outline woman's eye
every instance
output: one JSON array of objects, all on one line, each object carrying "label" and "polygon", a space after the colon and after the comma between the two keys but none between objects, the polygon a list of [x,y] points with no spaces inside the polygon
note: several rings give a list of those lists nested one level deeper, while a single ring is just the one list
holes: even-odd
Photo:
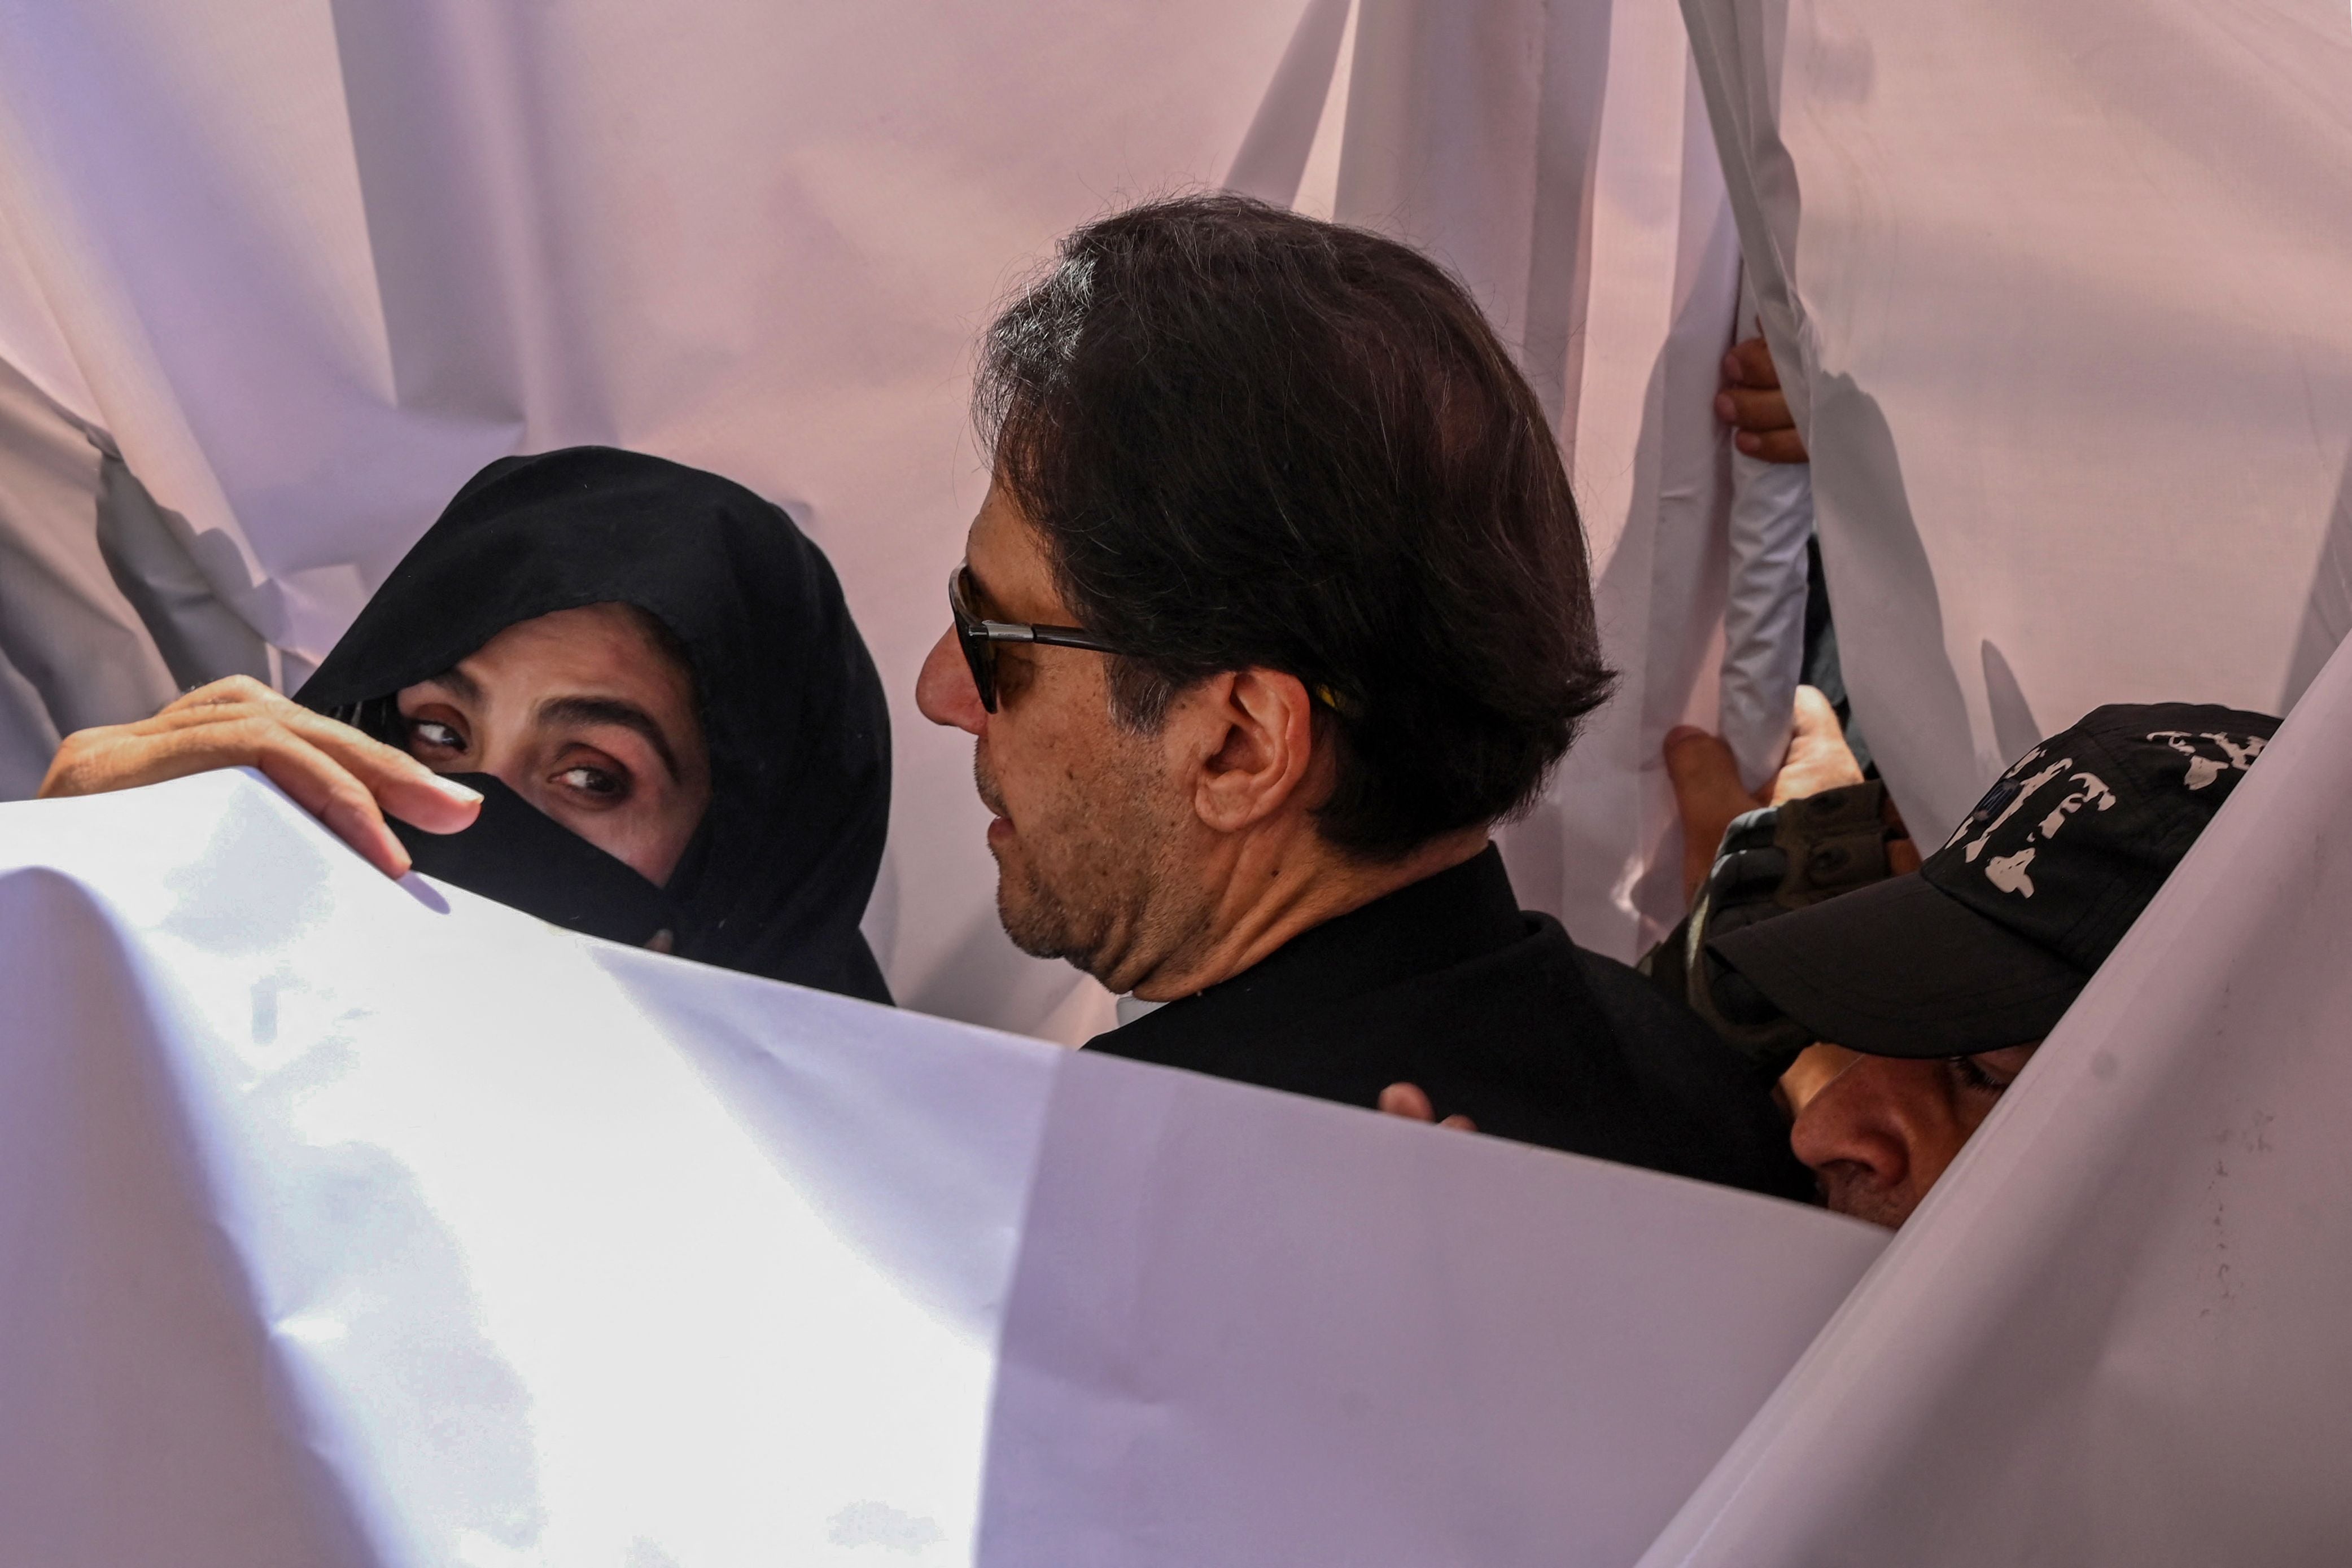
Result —
[{"label": "woman's eye", "polygon": [[436,721],[418,720],[412,723],[411,733],[419,741],[436,747],[453,750],[463,750],[464,740],[452,727]]},{"label": "woman's eye", "polygon": [[558,776],[560,782],[572,789],[596,795],[615,796],[624,792],[625,785],[622,779],[605,770],[583,765],[568,768]]}]

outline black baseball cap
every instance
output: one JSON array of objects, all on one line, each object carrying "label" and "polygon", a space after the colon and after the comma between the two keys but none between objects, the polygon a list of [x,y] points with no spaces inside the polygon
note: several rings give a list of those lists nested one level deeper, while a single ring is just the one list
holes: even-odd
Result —
[{"label": "black baseball cap", "polygon": [[2275,732],[2277,718],[2214,706],[2166,704],[2104,706],[2027,752],[2003,773],[1944,846],[1911,873],[1711,939],[1708,949],[1815,1037],[1868,1054],[1911,1058],[1958,1057],[2042,1040],[2148,903]]}]

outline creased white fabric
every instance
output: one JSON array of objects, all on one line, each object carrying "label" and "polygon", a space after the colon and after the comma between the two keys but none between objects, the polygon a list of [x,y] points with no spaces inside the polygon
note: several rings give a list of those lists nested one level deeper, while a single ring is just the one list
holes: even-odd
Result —
[{"label": "creased white fabric", "polygon": [[1685,12],[1764,327],[1809,445],[1821,538],[1848,688],[1874,752],[1913,828],[1934,838],[1958,821],[2005,759],[2105,701],[2198,700],[2283,712],[2352,622],[2352,14],[2337,0],[2213,6],[2185,0],[1991,0],[1866,11],[1822,0],[1685,0]]},{"label": "creased white fabric", "polygon": [[[1735,449],[1731,452],[1731,497],[1727,528],[1728,559],[1718,723],[1747,789],[1761,794],[1783,761],[1792,729],[1793,698],[1803,674],[1806,608],[1809,591],[1809,549],[1814,524],[1810,465],[1769,463]],[[1753,293],[1743,285],[1736,338],[1746,340],[1761,331]]]},{"label": "creased white fabric", "polygon": [[1813,1568],[1898,1563],[1929,1568],[2045,1563],[2104,1568],[2212,1563],[2281,1568],[2340,1560],[2352,1538],[2352,1155],[2342,1124],[2352,1093],[2352,974],[2344,963],[2343,914],[2352,891],[2352,658],[2340,653],[1995,1113],[1677,1521],[1642,1561],[1644,1568]]},{"label": "creased white fabric", "polygon": [[1809,544],[1813,529],[1810,465],[1770,463],[1733,451],[1732,494],[1728,525],[1728,572],[1719,704],[1719,729],[1738,764],[1743,785],[1760,793],[1781,765],[1790,738],[1793,698],[1803,672]]},{"label": "creased white fabric", "polygon": [[385,881],[255,776],[231,772],[91,800],[0,806],[0,1560],[14,1565],[627,1564],[1622,1564],[1672,1515],[1883,1245],[1879,1232],[1794,1205],[1001,1035],[575,938],[462,893]]},{"label": "creased white fabric", "polygon": [[2352,1088],[2341,912],[2352,892],[2352,659],[2342,653],[2310,684],[2347,625],[2346,475],[2352,421],[2352,17],[2339,5],[1959,5],[1862,12],[1813,0],[1685,0],[1767,333],[1806,436],[1845,676],[1864,727],[1913,827],[1930,840],[1961,815],[1998,762],[2100,702],[2188,698],[2292,712],[2277,740],[1912,1221],[1643,1563],[1645,1568],[2309,1563],[2339,1560],[2351,1538],[2352,1359],[2341,1327],[2352,1307],[2352,1171],[2339,1125]]}]

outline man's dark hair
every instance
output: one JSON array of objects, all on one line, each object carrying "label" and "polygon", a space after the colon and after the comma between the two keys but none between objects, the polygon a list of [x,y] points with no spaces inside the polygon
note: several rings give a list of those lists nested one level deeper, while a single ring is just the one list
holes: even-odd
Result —
[{"label": "man's dark hair", "polygon": [[1328,695],[1318,706],[1318,736],[1336,737],[1337,787],[1317,820],[1331,842],[1370,857],[1400,854],[1445,831],[1497,820],[1527,806],[1614,679],[1601,662],[1580,518],[1555,441],[1536,398],[1465,287],[1435,263],[1396,241],[1228,194],[1160,200],[1096,221],[1067,236],[1055,264],[1003,312],[987,335],[975,405],[1002,486],[1044,534],[1061,591],[1087,628],[1131,653],[1113,662],[1113,713],[1130,728],[1155,729],[1174,694],[1210,674],[1256,665],[1284,671]]}]

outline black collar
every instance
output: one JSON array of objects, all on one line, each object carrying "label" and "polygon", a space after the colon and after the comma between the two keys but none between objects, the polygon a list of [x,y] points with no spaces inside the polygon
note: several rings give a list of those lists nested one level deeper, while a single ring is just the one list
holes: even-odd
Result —
[{"label": "black collar", "polygon": [[1482,853],[1306,931],[1242,974],[1166,1005],[1134,1022],[1087,1041],[1116,1054],[1141,1053],[1156,1037],[1192,1036],[1301,1009],[1313,1009],[1391,984],[1460,965],[1522,940],[1529,932],[1497,848],[1490,843]]}]

